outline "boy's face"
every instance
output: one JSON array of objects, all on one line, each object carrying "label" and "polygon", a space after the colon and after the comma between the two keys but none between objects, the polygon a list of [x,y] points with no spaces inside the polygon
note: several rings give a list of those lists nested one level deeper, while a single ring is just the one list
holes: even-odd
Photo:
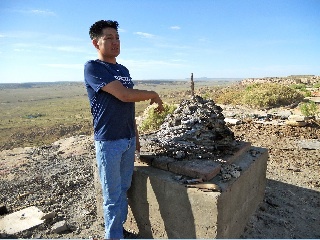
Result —
[{"label": "boy's face", "polygon": [[93,42],[94,45],[98,50],[102,56],[108,59],[116,58],[120,53],[120,40],[118,32],[113,28],[104,28],[102,32],[102,36],[97,39],[94,39]]}]

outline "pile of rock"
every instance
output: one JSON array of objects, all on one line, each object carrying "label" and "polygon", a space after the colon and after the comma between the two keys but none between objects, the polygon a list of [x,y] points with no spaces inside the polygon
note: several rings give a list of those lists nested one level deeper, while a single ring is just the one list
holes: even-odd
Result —
[{"label": "pile of rock", "polygon": [[158,131],[154,133],[141,136],[142,147],[142,151],[145,152],[151,153],[158,156],[166,156],[174,159],[178,161],[184,160],[201,159],[205,160],[209,159],[213,160],[220,156],[228,154],[232,152],[235,145],[233,132],[226,126],[222,112],[223,111],[221,107],[216,105],[213,100],[206,100],[199,96],[195,96],[188,100],[183,100],[173,114],[168,115]]}]

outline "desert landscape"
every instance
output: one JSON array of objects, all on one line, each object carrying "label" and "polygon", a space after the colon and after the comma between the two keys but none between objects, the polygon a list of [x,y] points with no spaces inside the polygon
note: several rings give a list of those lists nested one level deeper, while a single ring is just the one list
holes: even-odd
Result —
[{"label": "desert landscape", "polygon": [[[104,238],[102,221],[97,219],[96,200],[93,179],[92,163],[95,159],[89,107],[83,83],[56,83],[47,85],[7,86],[0,88],[1,115],[0,132],[1,137],[0,146],[0,204],[9,214],[31,206],[36,206],[45,213],[53,213],[44,223],[24,231],[13,234],[1,233],[0,238]],[[317,121],[307,120],[305,126],[293,126],[285,123],[288,116],[301,113],[297,105],[287,106],[269,109],[257,109],[221,104],[224,117],[240,120],[237,124],[227,124],[238,140],[249,142],[254,146],[267,148],[269,152],[267,171],[267,185],[264,200],[249,221],[241,237],[245,239],[262,238],[320,238],[320,141],[320,127]],[[190,83],[185,81],[153,83],[149,82],[135,84],[137,88],[158,90],[166,102],[179,103],[180,98],[187,97]],[[198,93],[208,88],[228,86],[231,82],[200,81],[195,83]],[[137,116],[141,115],[148,103],[141,103],[137,108]],[[56,224],[63,222],[65,227],[64,231],[57,231]],[[143,238],[137,233],[133,233],[129,238]],[[47,89],[54,89],[49,95]]]}]

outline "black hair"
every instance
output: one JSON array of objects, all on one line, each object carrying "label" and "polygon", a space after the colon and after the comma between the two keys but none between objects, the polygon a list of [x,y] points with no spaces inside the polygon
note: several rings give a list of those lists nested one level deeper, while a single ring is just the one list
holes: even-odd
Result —
[{"label": "black hair", "polygon": [[99,38],[102,34],[103,29],[109,27],[109,28],[113,28],[117,30],[118,32],[118,27],[119,25],[117,21],[107,20],[102,20],[95,22],[90,28],[89,33],[91,40],[96,39],[94,38]]}]

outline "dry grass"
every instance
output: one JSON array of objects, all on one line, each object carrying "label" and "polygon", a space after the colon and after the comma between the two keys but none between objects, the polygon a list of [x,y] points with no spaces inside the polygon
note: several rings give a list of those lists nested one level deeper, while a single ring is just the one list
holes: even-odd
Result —
[{"label": "dry grass", "polygon": [[[0,150],[11,149],[15,147],[36,146],[45,144],[49,144],[63,137],[81,134],[92,134],[92,122],[86,90],[82,82],[62,83],[42,83],[0,85]],[[177,103],[186,97],[186,92],[190,87],[189,81],[164,81],[160,82],[150,81],[141,81],[134,84],[137,89],[156,90],[163,99],[164,102]],[[136,103],[136,116],[140,116],[149,104],[149,101]],[[196,82],[196,88],[208,87],[218,84],[214,82],[202,81],[204,82]]]}]

